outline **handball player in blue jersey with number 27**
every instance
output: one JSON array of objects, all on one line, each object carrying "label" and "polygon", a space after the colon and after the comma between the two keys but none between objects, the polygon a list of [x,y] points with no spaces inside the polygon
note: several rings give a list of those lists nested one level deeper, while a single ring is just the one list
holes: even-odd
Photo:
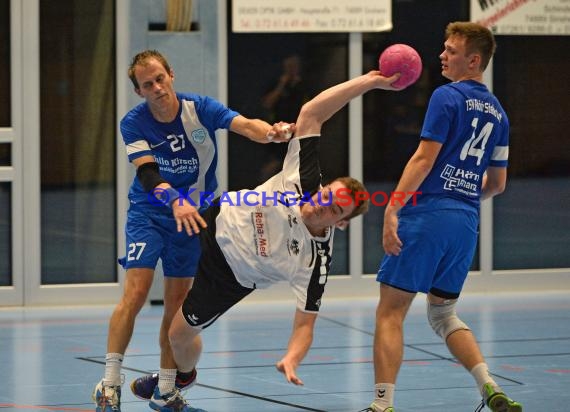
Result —
[{"label": "handball player in blue jersey with number 27", "polygon": [[[130,387],[138,398],[150,399],[156,387],[168,386],[175,381],[178,387],[187,387],[196,380],[195,370],[183,376],[177,374],[167,335],[173,316],[180,307],[192,284],[196,272],[200,249],[198,234],[206,225],[200,214],[201,199],[186,196],[189,190],[194,194],[217,191],[216,168],[218,156],[215,130],[228,129],[260,143],[286,142],[295,126],[279,122],[273,125],[258,119],[248,119],[212,98],[189,93],[177,93],[174,89],[174,73],[164,56],[156,50],[148,50],[135,55],[128,72],[136,93],[145,100],[127,113],[121,121],[120,126],[129,161],[138,168],[129,193],[130,204],[126,225],[126,256],[119,260],[126,272],[123,296],[111,316],[108,337],[105,374],[95,389],[93,395],[98,412],[120,412],[122,359],[132,336],[136,317],[144,304],[151,286],[158,259],[162,260],[164,275],[164,311],[160,332],[160,373],[139,378]],[[167,399],[159,402],[175,404],[176,400]]]}]

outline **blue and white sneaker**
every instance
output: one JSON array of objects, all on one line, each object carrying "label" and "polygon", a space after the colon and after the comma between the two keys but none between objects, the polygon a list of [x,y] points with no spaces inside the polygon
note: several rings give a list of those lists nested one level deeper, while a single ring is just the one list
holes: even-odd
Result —
[{"label": "blue and white sneaker", "polygon": [[171,392],[165,395],[161,395],[157,386],[149,403],[151,409],[162,412],[207,412],[201,409],[194,408],[187,404],[177,387]]},{"label": "blue and white sneaker", "polygon": [[[135,379],[131,382],[130,387],[133,394],[140,399],[149,400],[153,397],[154,389],[158,386],[159,374],[155,373],[153,374],[145,375]],[[177,374],[175,385],[177,388],[184,392],[195,384],[197,375],[196,369],[194,369],[189,379],[183,382]]]},{"label": "blue and white sneaker", "polygon": [[109,386],[103,385],[103,380],[101,380],[96,386],[93,392],[92,397],[96,405],[95,412],[120,412],[120,408],[121,386]]}]

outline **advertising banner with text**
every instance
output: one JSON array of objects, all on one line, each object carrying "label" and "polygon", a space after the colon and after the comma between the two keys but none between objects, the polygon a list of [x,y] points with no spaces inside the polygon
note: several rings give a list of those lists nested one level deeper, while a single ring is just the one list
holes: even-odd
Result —
[{"label": "advertising banner with text", "polygon": [[471,21],[479,23],[489,28],[497,35],[570,35],[570,0],[471,0]]},{"label": "advertising banner with text", "polygon": [[386,0],[247,0],[233,0],[232,5],[232,30],[237,33],[270,32],[373,32],[390,31],[392,27],[392,0]]}]

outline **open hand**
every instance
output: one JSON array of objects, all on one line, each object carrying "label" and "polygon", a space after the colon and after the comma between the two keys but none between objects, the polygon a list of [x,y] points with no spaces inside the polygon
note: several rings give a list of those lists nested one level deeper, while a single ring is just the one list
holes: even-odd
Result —
[{"label": "open hand", "polygon": [[198,210],[185,200],[179,198],[173,202],[172,207],[173,211],[173,215],[176,221],[177,227],[177,231],[181,233],[184,228],[190,237],[191,235],[200,233],[200,228],[206,228],[207,224],[199,213]]},{"label": "open hand", "polygon": [[296,375],[296,369],[297,365],[295,365],[284,358],[281,361],[277,362],[276,366],[277,370],[284,374],[288,382],[292,383],[296,385],[304,385],[303,381]]}]

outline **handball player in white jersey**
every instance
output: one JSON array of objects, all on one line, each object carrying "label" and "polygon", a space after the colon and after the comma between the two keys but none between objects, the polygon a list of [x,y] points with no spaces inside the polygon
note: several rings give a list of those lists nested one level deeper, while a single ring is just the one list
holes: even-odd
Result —
[{"label": "handball player in white jersey", "polygon": [[[201,332],[212,325],[223,313],[256,289],[262,289],[281,281],[289,283],[296,297],[296,310],[293,328],[286,353],[276,366],[289,382],[298,385],[303,383],[295,371],[307,353],[312,342],[314,328],[331,263],[335,227],[345,228],[351,218],[366,212],[369,202],[355,200],[356,193],[365,191],[364,185],[354,179],[344,176],[322,187],[319,160],[319,142],[322,124],[351,100],[373,89],[397,90],[390,85],[400,76],[384,77],[376,70],[324,90],[303,106],[297,120],[295,136],[290,140],[282,171],[255,189],[226,193],[214,202],[203,215],[208,227],[200,233],[202,252],[194,284],[180,310],[174,317],[169,336],[178,370],[184,374],[195,369],[202,349]],[[178,390],[172,385],[171,390]]]}]

